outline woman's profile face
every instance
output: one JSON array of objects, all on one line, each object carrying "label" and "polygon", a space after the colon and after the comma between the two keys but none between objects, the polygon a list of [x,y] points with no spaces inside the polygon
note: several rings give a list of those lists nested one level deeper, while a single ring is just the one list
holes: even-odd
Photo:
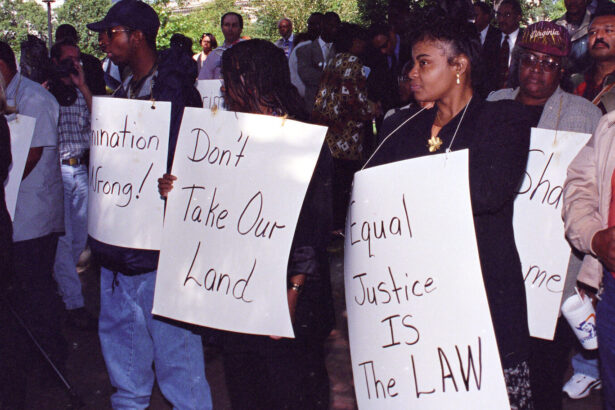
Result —
[{"label": "woman's profile face", "polygon": [[415,99],[420,102],[426,102],[437,101],[445,97],[455,86],[460,87],[456,83],[456,71],[455,66],[448,64],[448,57],[449,45],[439,40],[423,40],[416,43],[413,48],[412,53],[414,65],[409,75],[411,80],[410,85]]}]

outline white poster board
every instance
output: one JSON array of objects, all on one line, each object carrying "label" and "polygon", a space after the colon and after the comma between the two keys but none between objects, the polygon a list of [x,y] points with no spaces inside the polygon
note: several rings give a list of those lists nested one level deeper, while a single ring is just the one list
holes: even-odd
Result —
[{"label": "white poster board", "polygon": [[226,110],[227,108],[225,104],[224,96],[221,90],[221,88],[224,84],[223,80],[216,79],[212,80],[197,80],[197,89],[201,96],[203,103],[203,108],[210,109],[215,109]]},{"label": "white poster board", "polygon": [[112,245],[131,248],[157,250],[160,246],[163,219],[164,203],[158,192],[157,181],[166,171],[170,123],[171,103],[156,101],[154,106],[151,101],[100,97],[93,97],[90,145],[88,218],[88,233],[97,240]]},{"label": "white poster board", "polygon": [[344,268],[347,311],[355,391],[360,409],[506,409],[510,408],[480,267],[470,200],[468,176],[468,150],[423,157],[372,168],[355,174],[353,191],[347,219]]},{"label": "white poster board", "polygon": [[12,162],[8,177],[4,184],[6,205],[11,218],[13,220],[20,186],[35,127],[36,119],[32,117],[16,114],[8,123],[10,138]]},{"label": "white poster board", "polygon": [[163,239],[157,277],[153,313],[189,323],[236,332],[293,337],[286,293],[288,257],[300,209],[326,133],[326,128],[276,117],[192,108],[185,108],[172,171],[177,178],[167,200]]},{"label": "white poster board", "polygon": [[528,313],[528,325],[531,336],[553,341],[571,249],[565,238],[562,216],[563,188],[568,166],[592,135],[570,132],[533,128],[531,136],[530,151],[525,176],[515,203],[513,224],[514,223],[515,240],[522,264],[526,293]]}]

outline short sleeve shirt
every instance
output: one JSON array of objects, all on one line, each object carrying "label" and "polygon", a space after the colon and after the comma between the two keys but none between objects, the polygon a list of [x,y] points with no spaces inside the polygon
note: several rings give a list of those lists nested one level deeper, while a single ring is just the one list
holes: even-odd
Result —
[{"label": "short sleeve shirt", "polygon": [[[13,78],[6,90],[7,100],[9,104],[17,107],[18,114],[35,118],[36,122],[31,144],[31,148],[38,147],[43,147],[43,153],[37,164],[31,172],[20,184],[13,224],[13,241],[22,241],[42,237],[55,232],[64,232],[63,187],[58,150],[57,126],[59,115],[59,105],[53,96],[39,84],[17,73]],[[10,121],[15,118],[15,113],[6,118]]]}]

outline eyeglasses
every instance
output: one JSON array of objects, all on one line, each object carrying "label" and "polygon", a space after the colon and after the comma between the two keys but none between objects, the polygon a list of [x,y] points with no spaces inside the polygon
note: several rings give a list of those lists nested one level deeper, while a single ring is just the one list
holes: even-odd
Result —
[{"label": "eyeglasses", "polygon": [[520,61],[522,66],[529,67],[539,67],[545,72],[555,72],[561,67],[560,63],[550,58],[546,59],[540,59],[535,55],[530,53],[526,53],[521,55]]},{"label": "eyeglasses", "polygon": [[400,85],[407,82],[411,81],[411,79],[406,75],[401,75],[397,77],[398,84]]},{"label": "eyeglasses", "polygon": [[120,29],[108,28],[106,31],[106,33],[109,39],[111,39],[112,38],[114,33],[126,32],[129,33],[133,30],[127,29]]}]

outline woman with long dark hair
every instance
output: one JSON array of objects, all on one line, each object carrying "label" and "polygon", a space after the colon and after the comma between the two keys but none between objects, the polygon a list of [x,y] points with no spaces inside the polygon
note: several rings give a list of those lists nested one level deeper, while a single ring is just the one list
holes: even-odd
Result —
[{"label": "woman with long dark hair", "polygon": [[[333,310],[326,248],[331,217],[329,184],[331,164],[329,149],[322,149],[300,213],[290,253],[287,273],[288,305],[296,339],[284,339],[227,332],[219,332],[223,352],[226,383],[233,409],[327,409],[329,404],[329,382],[325,364],[324,341],[333,326]],[[289,69],[283,50],[264,40],[248,40],[237,44],[223,53],[222,62],[226,104],[234,111],[287,117],[298,120],[307,119],[303,101],[290,81]],[[159,182],[159,190],[164,197],[172,187],[173,176],[165,175]]]},{"label": "woman with long dark hair", "polygon": [[[469,183],[476,235],[483,277],[512,409],[527,409],[532,407],[528,362],[529,346],[525,292],[520,262],[514,239],[512,220],[514,199],[524,174],[529,148],[530,120],[521,104],[513,101],[485,102],[474,91],[475,84],[480,81],[479,66],[480,43],[475,29],[464,21],[458,21],[438,15],[428,19],[429,24],[423,27],[413,45],[412,54],[414,65],[409,75],[414,98],[420,102],[436,102],[432,108],[411,108],[402,110],[387,118],[381,132],[382,142],[369,162],[370,166],[454,150],[469,149]],[[428,176],[414,175],[409,177],[423,178]]]},{"label": "woman with long dark hair", "polygon": [[199,41],[202,51],[193,55],[193,59],[197,62],[198,68],[199,73],[210,52],[218,46],[215,36],[211,33],[203,33]]}]

